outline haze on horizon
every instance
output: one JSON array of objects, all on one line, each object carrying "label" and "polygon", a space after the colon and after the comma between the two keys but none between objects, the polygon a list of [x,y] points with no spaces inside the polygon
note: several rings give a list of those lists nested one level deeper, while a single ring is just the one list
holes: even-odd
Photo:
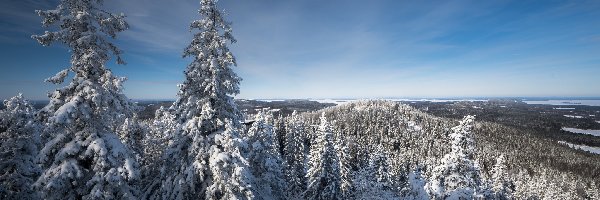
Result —
[{"label": "haze on horizon", "polygon": [[[225,9],[229,19],[233,24],[233,32],[238,42],[230,46],[239,66],[234,69],[243,78],[240,97],[250,99],[408,97],[537,96],[600,96],[600,55],[600,1],[402,1],[386,0],[370,2],[358,1],[282,1],[268,0],[242,1],[220,0],[220,7]],[[188,31],[189,23],[197,17],[198,0],[173,1],[115,0],[104,0],[110,10],[126,13],[131,29],[119,35],[116,42],[125,51],[124,58],[128,64],[123,66],[110,62],[109,66],[116,75],[130,78],[125,84],[125,93],[131,99],[174,99],[178,89],[176,85],[182,82],[183,72],[190,60],[181,58],[183,48],[190,42],[192,34]],[[30,99],[46,99],[46,92],[59,87],[42,81],[69,65],[69,52],[59,44],[44,48],[29,36],[43,32],[40,19],[33,10],[54,8],[58,1],[21,0],[5,2],[0,10],[0,47],[2,54],[0,81],[0,98],[6,99],[20,92]]]}]

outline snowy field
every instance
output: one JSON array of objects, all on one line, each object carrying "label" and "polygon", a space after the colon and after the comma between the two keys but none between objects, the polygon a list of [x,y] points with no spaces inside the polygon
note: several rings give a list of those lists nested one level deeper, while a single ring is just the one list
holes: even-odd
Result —
[{"label": "snowy field", "polygon": [[570,148],[577,149],[584,151],[585,151],[596,154],[600,154],[600,147],[594,147],[583,145],[579,145],[570,143],[563,141],[558,141],[558,143],[569,146]]},{"label": "snowy field", "polygon": [[586,134],[600,137],[600,130],[589,130],[573,128],[568,128],[564,127],[560,130],[562,130],[574,133],[582,134]]},{"label": "snowy field", "polygon": [[543,101],[523,101],[524,103],[531,104],[551,105],[579,105],[596,106],[600,106],[600,100],[545,100]]}]

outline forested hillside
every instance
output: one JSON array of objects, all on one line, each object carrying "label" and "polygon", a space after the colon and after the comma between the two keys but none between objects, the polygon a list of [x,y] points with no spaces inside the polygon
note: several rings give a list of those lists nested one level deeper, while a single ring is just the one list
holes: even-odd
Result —
[{"label": "forested hillside", "polygon": [[[537,197],[555,199],[548,191],[554,191],[566,199],[570,199],[576,196],[580,198],[592,198],[597,188],[600,156],[572,149],[559,144],[552,140],[538,137],[525,131],[497,124],[476,121],[473,125],[474,149],[473,160],[479,168],[482,181],[480,187],[490,187],[494,179],[494,168],[499,157],[503,157],[503,162],[506,170],[502,175],[509,182],[515,198]],[[440,165],[440,159],[452,151],[451,142],[451,127],[456,126],[456,121],[432,116],[400,103],[384,101],[364,101],[325,109],[319,112],[303,114],[306,124],[317,124],[318,117],[322,111],[332,122],[335,134],[342,140],[354,141],[355,145],[345,145],[352,148],[351,152],[356,152],[353,156],[354,170],[365,166],[369,156],[368,152],[373,152],[373,148],[382,146],[389,155],[391,161],[395,163],[390,165],[394,171],[406,172],[419,168],[425,177],[431,176],[433,168]],[[395,178],[401,182],[406,180],[406,174]],[[309,128],[309,133],[315,133]],[[315,135],[309,134],[309,138]]]}]

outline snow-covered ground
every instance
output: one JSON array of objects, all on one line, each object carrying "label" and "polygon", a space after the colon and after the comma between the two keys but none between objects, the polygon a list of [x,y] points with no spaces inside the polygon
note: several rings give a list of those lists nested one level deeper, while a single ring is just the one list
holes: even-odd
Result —
[{"label": "snow-covered ground", "polygon": [[596,106],[600,106],[600,100],[545,100],[543,101],[523,101],[524,103],[531,104],[554,105],[579,105]]},{"label": "snow-covered ground", "polygon": [[600,123],[600,121],[595,121],[598,123]]},{"label": "snow-covered ground", "polygon": [[574,133],[583,134],[587,134],[600,137],[600,130],[587,130],[583,129],[571,128],[564,127],[560,130],[562,130]]},{"label": "snow-covered ground", "polygon": [[563,141],[558,141],[558,143],[569,146],[570,148],[577,149],[584,151],[585,151],[596,154],[600,154],[600,147],[594,147],[583,145],[579,145],[570,143]]}]

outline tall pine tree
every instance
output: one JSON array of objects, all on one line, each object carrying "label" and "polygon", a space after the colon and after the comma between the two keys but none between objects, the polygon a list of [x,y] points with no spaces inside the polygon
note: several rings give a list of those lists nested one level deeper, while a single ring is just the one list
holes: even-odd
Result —
[{"label": "tall pine tree", "polygon": [[102,0],[61,0],[56,9],[36,12],[42,17],[43,27],[59,27],[54,31],[47,31],[42,35],[31,36],[45,47],[55,42],[62,43],[68,47],[71,53],[71,66],[45,81],[57,84],[62,83],[71,71],[74,75],[72,80],[68,85],[49,94],[50,103],[39,112],[39,120],[45,124],[43,138],[45,145],[40,152],[39,159],[43,172],[34,185],[40,190],[44,199],[135,199],[137,192],[136,184],[138,177],[135,160],[130,150],[120,140],[115,131],[125,118],[132,116],[135,106],[122,92],[122,85],[125,78],[115,77],[105,64],[110,58],[110,54],[115,55],[118,64],[125,64],[120,57],[121,51],[108,39],[115,38],[117,33],[126,30],[128,27],[123,14],[118,15],[112,14],[102,9]]},{"label": "tall pine tree", "polygon": [[440,165],[434,168],[431,174],[430,179],[426,186],[427,191],[432,198],[439,199],[472,199],[476,198],[479,191],[481,182],[479,170],[473,160],[475,143],[473,139],[472,130],[474,120],[474,116],[465,116],[458,126],[452,128],[452,133],[450,134],[452,151],[445,155],[441,161]]},{"label": "tall pine tree", "polygon": [[514,189],[512,183],[509,178],[508,170],[506,165],[505,156],[501,154],[496,160],[496,162],[492,170],[492,189],[494,192],[495,199],[505,200],[513,198],[512,194]]},{"label": "tall pine tree", "polygon": [[249,145],[247,155],[247,159],[250,165],[250,169],[255,179],[253,186],[256,192],[255,196],[265,199],[284,199],[284,190],[286,189],[286,185],[283,179],[282,162],[278,147],[275,143],[274,127],[266,122],[268,121],[268,115],[263,112],[259,112],[255,117],[255,121],[249,129],[246,135]]},{"label": "tall pine tree", "polygon": [[306,176],[308,180],[308,185],[304,195],[304,199],[342,199],[342,194],[340,184],[339,163],[337,155],[334,148],[332,127],[327,120],[324,112],[320,118],[321,122],[317,132],[316,140],[311,144],[309,162],[308,161],[309,168]]},{"label": "tall pine tree", "polygon": [[240,78],[233,72],[232,67],[236,65],[235,60],[227,45],[236,41],[231,34],[230,23],[224,20],[222,13],[217,7],[216,0],[201,0],[199,13],[202,18],[192,22],[189,28],[198,30],[191,42],[184,50],[183,57],[192,57],[193,61],[187,66],[184,83],[179,86],[178,98],[169,110],[166,120],[171,120],[175,122],[166,122],[157,124],[177,124],[167,131],[169,140],[168,146],[163,155],[162,160],[161,174],[155,184],[145,190],[150,199],[248,199],[254,196],[251,188],[252,176],[248,168],[248,164],[241,154],[247,145],[240,137],[240,123],[241,113],[234,104],[232,95],[238,94]]},{"label": "tall pine tree", "polygon": [[38,151],[40,126],[34,119],[35,110],[31,104],[20,94],[4,102],[5,109],[0,110],[0,199],[39,199],[38,193],[31,186],[41,171],[35,161]]},{"label": "tall pine tree", "polygon": [[295,110],[287,120],[286,125],[286,132],[284,149],[285,171],[285,178],[288,185],[287,194],[288,198],[299,198],[299,195],[306,189],[305,168],[304,164],[306,159],[306,155],[304,142],[306,138],[305,131],[305,125],[303,120],[299,114]]}]

